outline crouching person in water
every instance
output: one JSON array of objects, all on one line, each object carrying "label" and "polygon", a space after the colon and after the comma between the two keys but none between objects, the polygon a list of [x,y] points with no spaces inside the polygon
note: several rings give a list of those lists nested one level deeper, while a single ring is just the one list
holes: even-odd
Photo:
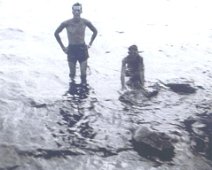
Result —
[{"label": "crouching person in water", "polygon": [[[137,46],[135,45],[133,45],[128,48],[128,56],[126,57],[122,60],[121,75],[121,80],[122,90],[126,89],[127,86],[132,89],[135,90],[144,90],[144,65],[142,56],[139,55]],[[126,82],[125,83],[125,79],[127,76],[129,80]]]}]

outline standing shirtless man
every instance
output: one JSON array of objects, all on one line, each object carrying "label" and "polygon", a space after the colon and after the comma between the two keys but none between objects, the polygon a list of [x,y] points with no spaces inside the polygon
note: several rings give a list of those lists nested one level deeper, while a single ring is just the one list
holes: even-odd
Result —
[{"label": "standing shirtless man", "polygon": [[[80,16],[82,12],[82,5],[79,3],[75,3],[72,7],[73,18],[66,21],[62,22],[56,30],[54,34],[60,46],[64,52],[65,53],[66,53],[68,57],[68,61],[70,72],[69,76],[71,80],[71,83],[74,83],[75,79],[76,69],[76,65],[77,61],[79,62],[80,66],[81,79],[81,83],[82,85],[86,85],[87,84],[86,77],[87,64],[87,60],[89,56],[88,52],[88,48],[90,48],[93,42],[97,35],[97,30],[93,25],[91,22],[86,19],[80,17]],[[68,43],[69,43],[68,47],[65,47],[59,35],[60,33],[64,28],[66,29],[68,38]],[[92,36],[88,45],[86,45],[85,40],[85,30],[87,26],[93,33]]]}]

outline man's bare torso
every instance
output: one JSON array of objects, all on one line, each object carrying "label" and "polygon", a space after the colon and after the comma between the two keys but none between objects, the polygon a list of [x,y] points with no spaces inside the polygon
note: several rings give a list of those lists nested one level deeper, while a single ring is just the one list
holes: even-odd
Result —
[{"label": "man's bare torso", "polygon": [[89,21],[85,19],[80,18],[80,20],[78,21],[76,21],[73,19],[68,20],[64,22],[67,32],[69,44],[72,45],[80,44],[84,44],[85,42],[84,37],[85,39],[85,30],[87,25]]}]

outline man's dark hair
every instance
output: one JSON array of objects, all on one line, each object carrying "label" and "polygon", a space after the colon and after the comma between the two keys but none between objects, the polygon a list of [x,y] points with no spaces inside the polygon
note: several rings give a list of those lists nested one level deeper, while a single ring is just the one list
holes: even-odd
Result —
[{"label": "man's dark hair", "polygon": [[138,51],[138,49],[137,45],[131,45],[128,49],[129,51],[133,50],[131,51]]},{"label": "man's dark hair", "polygon": [[82,5],[81,4],[77,2],[78,3],[76,3],[72,5],[72,10],[74,6],[80,6],[82,10]]}]

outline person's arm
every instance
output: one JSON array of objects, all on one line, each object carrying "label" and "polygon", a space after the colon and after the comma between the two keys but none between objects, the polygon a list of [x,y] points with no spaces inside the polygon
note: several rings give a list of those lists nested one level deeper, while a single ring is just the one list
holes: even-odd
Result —
[{"label": "person's arm", "polygon": [[139,71],[141,84],[143,87],[144,85],[145,80],[144,75],[144,66],[143,59],[142,56],[140,62],[139,67]]},{"label": "person's arm", "polygon": [[60,25],[55,31],[54,35],[57,41],[64,52],[67,53],[67,49],[62,42],[59,33],[60,35],[60,33],[65,27],[65,23],[61,23]]},{"label": "person's arm", "polygon": [[88,27],[93,33],[91,37],[90,41],[88,45],[88,47],[90,47],[95,39],[97,35],[97,30],[92,23],[88,21],[87,24]]},{"label": "person's arm", "polygon": [[125,76],[126,64],[124,59],[123,58],[121,69],[121,82],[122,90],[126,89],[125,82]]}]

